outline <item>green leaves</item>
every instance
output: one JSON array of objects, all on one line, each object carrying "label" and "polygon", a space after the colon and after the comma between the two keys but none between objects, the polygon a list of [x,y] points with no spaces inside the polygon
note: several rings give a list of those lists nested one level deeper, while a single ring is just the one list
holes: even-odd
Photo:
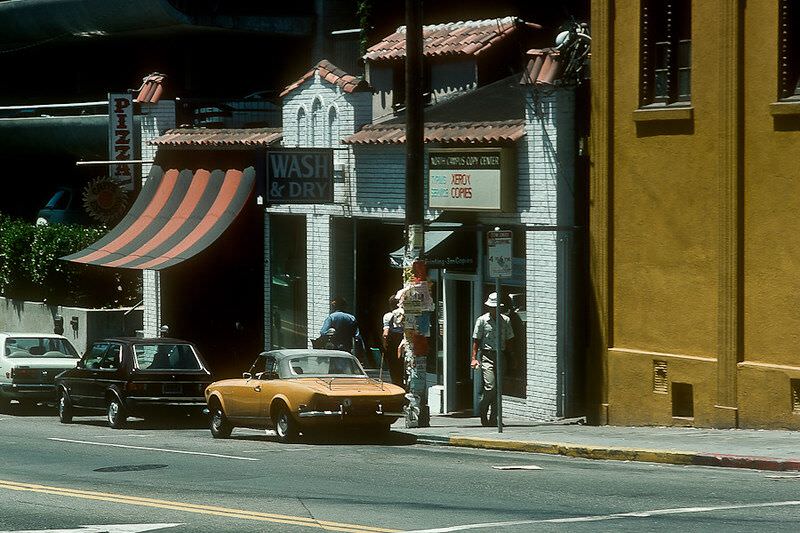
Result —
[{"label": "green leaves", "polygon": [[135,272],[109,268],[95,267],[62,261],[57,258],[76,252],[97,241],[107,232],[107,228],[62,224],[35,226],[28,222],[14,219],[0,213],[0,294],[13,298],[34,301],[45,301],[52,304],[73,305],[89,307],[117,307],[138,301],[141,292],[139,276]]}]

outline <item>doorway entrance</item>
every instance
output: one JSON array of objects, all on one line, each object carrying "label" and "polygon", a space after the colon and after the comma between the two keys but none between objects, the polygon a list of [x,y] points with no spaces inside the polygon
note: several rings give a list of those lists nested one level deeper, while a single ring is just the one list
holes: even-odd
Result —
[{"label": "doorway entrance", "polygon": [[474,290],[477,280],[474,275],[454,274],[446,273],[444,277],[444,320],[445,372],[444,380],[445,386],[445,405],[448,412],[462,412],[473,414],[477,405],[477,395],[480,390],[476,387],[480,382],[480,373],[472,370],[470,366],[472,343],[472,329],[476,318]]}]

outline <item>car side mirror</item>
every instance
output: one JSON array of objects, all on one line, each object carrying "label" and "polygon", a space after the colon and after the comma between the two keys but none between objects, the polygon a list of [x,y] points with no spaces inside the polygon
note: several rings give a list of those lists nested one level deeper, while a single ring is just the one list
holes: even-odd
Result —
[{"label": "car side mirror", "polygon": [[82,359],[78,361],[76,365],[76,368],[84,368],[84,362]]},{"label": "car side mirror", "polygon": [[243,379],[249,380],[252,379],[252,374],[249,372],[244,372],[242,375]]}]

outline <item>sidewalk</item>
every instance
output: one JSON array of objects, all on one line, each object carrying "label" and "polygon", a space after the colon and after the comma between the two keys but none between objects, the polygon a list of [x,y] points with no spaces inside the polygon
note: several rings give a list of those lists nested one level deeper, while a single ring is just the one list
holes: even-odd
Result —
[{"label": "sidewalk", "polygon": [[478,418],[465,418],[442,415],[432,416],[430,428],[406,428],[403,418],[397,421],[392,429],[399,432],[414,435],[419,443],[552,454],[595,459],[641,461],[674,464],[745,468],[779,471],[800,471],[800,432],[775,430],[717,429],[670,427],[638,427],[592,426],[579,424],[577,420],[547,423],[508,417],[504,417],[503,433],[499,433],[496,427],[482,427]]}]

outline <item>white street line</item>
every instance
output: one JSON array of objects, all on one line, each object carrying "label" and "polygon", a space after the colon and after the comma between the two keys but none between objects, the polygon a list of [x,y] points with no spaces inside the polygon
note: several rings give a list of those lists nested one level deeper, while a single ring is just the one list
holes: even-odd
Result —
[{"label": "white street line", "polygon": [[665,509],[604,515],[584,516],[547,519],[470,524],[455,526],[420,530],[408,531],[405,533],[446,533],[476,529],[511,527],[523,525],[560,523],[594,522],[630,518],[645,518],[655,516],[677,514],[686,514],[717,511],[775,507],[800,506],[800,501],[785,501],[781,502],[769,502],[750,504],[727,505],[700,507],[692,507]]},{"label": "white street line", "polygon": [[204,456],[251,461],[257,461],[260,459],[249,457],[243,457],[211,453],[175,450],[147,447],[108,443],[86,441],[58,438],[48,438],[48,440],[71,443],[112,447],[150,451],[157,451],[171,453]]},{"label": "white street line", "polygon": [[[137,433],[135,434],[124,434],[124,438],[148,438],[152,435],[146,434],[141,434]],[[93,438],[101,439],[110,438],[119,438],[120,434],[119,433],[114,435],[97,435],[91,437]]]},{"label": "white street line", "polygon": [[[121,524],[99,525],[86,525],[71,529],[57,529],[17,531],[13,533],[138,533],[176,527],[182,525],[181,523],[166,523],[162,524]],[[9,529],[0,533],[12,533]]]},{"label": "white street line", "polygon": [[510,465],[508,466],[492,466],[491,468],[498,470],[541,470],[542,467],[534,465]]}]

